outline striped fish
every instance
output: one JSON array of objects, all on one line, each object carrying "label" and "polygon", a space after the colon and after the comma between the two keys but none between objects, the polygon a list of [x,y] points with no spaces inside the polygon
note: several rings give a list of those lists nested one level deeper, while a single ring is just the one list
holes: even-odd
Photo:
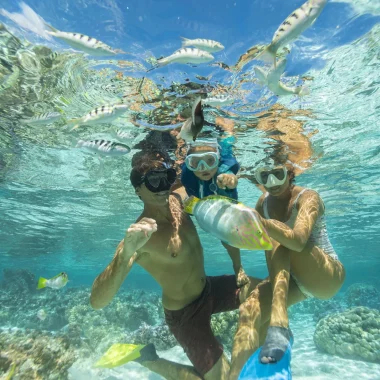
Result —
[{"label": "striped fish", "polygon": [[40,63],[45,67],[47,68],[51,68],[53,63],[58,56],[58,52],[53,52],[47,56],[40,59]]},{"label": "striped fish", "polygon": [[226,95],[222,94],[221,95],[209,96],[205,99],[202,99],[202,103],[207,105],[214,106],[219,106],[230,105],[234,103],[234,97],[233,99],[230,95]]},{"label": "striped fish", "polygon": [[294,40],[316,21],[317,17],[319,16],[326,4],[328,0],[309,0],[289,15],[276,31],[271,42],[256,58],[268,62],[274,62],[274,66],[276,66],[276,56],[277,50],[290,42]]},{"label": "striped fish", "polygon": [[197,64],[209,62],[213,60],[214,58],[210,53],[200,49],[196,48],[181,48],[173,53],[172,55],[157,60],[156,65],[151,69],[147,71],[151,71],[155,68],[164,66],[173,63],[188,63]]},{"label": "striped fish", "polygon": [[138,133],[130,130],[119,129],[115,129],[117,130],[113,133],[118,140],[123,142],[124,141],[126,142],[132,140],[137,137]]},{"label": "striped fish", "polygon": [[54,112],[50,113],[44,113],[40,114],[28,119],[21,120],[21,123],[27,125],[35,126],[42,125],[48,125],[53,123],[62,118],[61,114],[57,112]]},{"label": "striped fish", "polygon": [[56,29],[50,25],[47,24],[45,25],[51,29],[51,31],[47,31],[47,33],[66,42],[69,45],[75,49],[77,49],[94,56],[103,56],[121,54],[126,54],[125,52],[119,49],[114,49],[109,46],[103,42],[91,37],[78,33],[64,32]]},{"label": "striped fish", "polygon": [[81,147],[85,148],[90,151],[105,156],[122,156],[129,153],[132,149],[130,147],[124,144],[111,141],[103,140],[91,140],[87,141],[83,140],[79,140],[77,146],[77,147]]},{"label": "striped fish", "polygon": [[73,130],[77,128],[81,125],[86,125],[107,124],[112,122],[118,118],[128,110],[129,106],[125,104],[118,104],[114,105],[105,105],[98,107],[91,111],[83,117],[69,120],[67,124],[76,124],[72,129]]},{"label": "striped fish", "polygon": [[222,196],[216,196],[212,195],[201,199],[191,196],[184,203],[184,211],[194,215],[201,228],[210,234],[236,248],[254,250],[268,250],[272,249],[272,243],[270,238],[255,211],[241,203],[229,198]]},{"label": "striped fish", "polygon": [[205,39],[197,38],[199,39],[193,39],[193,40],[182,37],[181,36],[182,42],[182,47],[186,47],[193,46],[200,49],[211,53],[220,51],[224,49],[224,46],[219,42],[213,40]]},{"label": "striped fish", "polygon": [[283,60],[279,61],[276,67],[272,67],[267,73],[262,68],[258,67],[254,67],[255,74],[261,84],[266,85],[275,95],[280,96],[293,95],[304,96],[309,95],[309,90],[307,86],[303,86],[289,87],[282,83],[280,79],[285,70],[286,63],[287,63],[286,59],[281,59]]}]

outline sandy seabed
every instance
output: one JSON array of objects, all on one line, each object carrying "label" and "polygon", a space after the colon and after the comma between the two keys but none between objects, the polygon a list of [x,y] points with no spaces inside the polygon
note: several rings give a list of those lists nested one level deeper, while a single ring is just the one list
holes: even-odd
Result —
[{"label": "sandy seabed", "polygon": [[[380,380],[380,364],[370,363],[333,356],[319,352],[316,348],[313,341],[313,337],[315,326],[311,316],[309,317],[303,315],[301,320],[295,320],[291,321],[291,328],[293,332],[295,340],[292,353],[292,374],[294,380],[341,380],[345,379],[366,380]],[[162,377],[153,373],[136,363],[129,363],[124,366],[113,369],[96,369],[92,368],[93,364],[97,358],[91,359],[79,360],[73,365],[69,371],[69,380],[162,380]],[[159,356],[166,359],[185,364],[191,364],[180,346],[177,346],[169,350],[158,352]]]}]

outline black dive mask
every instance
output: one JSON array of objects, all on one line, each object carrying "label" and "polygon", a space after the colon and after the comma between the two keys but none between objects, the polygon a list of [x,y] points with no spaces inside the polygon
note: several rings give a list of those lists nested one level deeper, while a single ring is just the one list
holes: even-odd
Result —
[{"label": "black dive mask", "polygon": [[144,183],[148,190],[154,193],[156,193],[169,190],[175,181],[177,175],[175,169],[169,168],[170,169],[152,170],[148,171],[141,179],[142,183]]}]

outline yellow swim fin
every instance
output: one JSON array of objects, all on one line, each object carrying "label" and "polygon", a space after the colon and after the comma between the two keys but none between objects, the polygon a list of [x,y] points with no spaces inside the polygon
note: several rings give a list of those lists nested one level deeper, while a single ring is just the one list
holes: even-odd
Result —
[{"label": "yellow swim fin", "polygon": [[194,209],[196,205],[200,200],[200,199],[194,196],[191,196],[185,200],[184,203],[184,210],[186,213],[193,214]]},{"label": "yellow swim fin", "polygon": [[47,279],[40,277],[38,281],[38,284],[37,289],[41,289],[46,287],[46,285]]},{"label": "yellow swim fin", "polygon": [[111,346],[108,350],[99,360],[95,365],[95,367],[108,368],[112,368],[123,365],[140,357],[140,352],[146,345],[142,345],[126,344],[116,343]]}]

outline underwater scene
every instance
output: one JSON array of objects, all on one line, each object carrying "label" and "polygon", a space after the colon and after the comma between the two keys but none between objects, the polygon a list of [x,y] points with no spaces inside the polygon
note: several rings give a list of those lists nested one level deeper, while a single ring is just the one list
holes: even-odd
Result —
[{"label": "underwater scene", "polygon": [[232,0],[221,1],[119,0],[0,0],[0,379],[143,380],[171,379],[242,380],[253,379],[296,380],[380,379],[380,99],[380,2],[367,0]]}]

